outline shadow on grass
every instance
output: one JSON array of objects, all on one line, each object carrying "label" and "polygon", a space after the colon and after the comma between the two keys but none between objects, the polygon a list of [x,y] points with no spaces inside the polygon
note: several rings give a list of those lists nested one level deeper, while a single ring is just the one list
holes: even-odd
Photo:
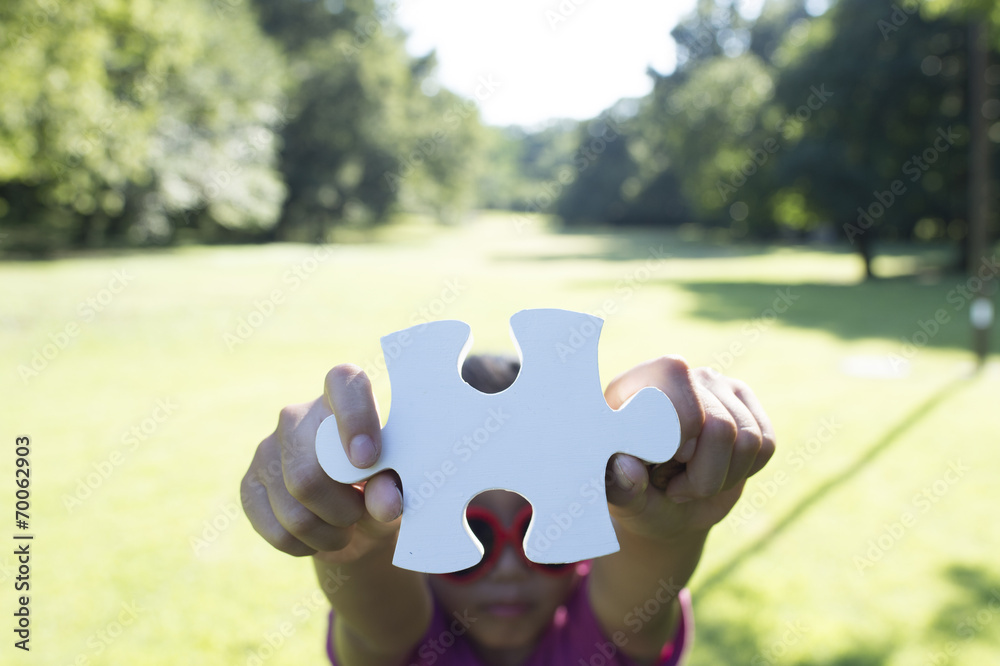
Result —
[{"label": "shadow on grass", "polygon": [[[661,256],[680,259],[722,259],[730,257],[747,257],[773,254],[788,250],[821,252],[832,255],[847,255],[857,257],[859,272],[862,266],[862,261],[856,249],[846,244],[817,241],[773,241],[735,240],[696,225],[654,228],[645,227],[571,226],[552,224],[547,231],[555,237],[574,238],[585,238],[598,241],[602,246],[585,253],[554,253],[545,255],[527,254],[505,254],[495,257],[499,260],[573,260],[586,259],[616,261],[633,261],[648,258],[654,249]],[[937,243],[883,242],[876,247],[876,258],[913,258],[917,273],[948,271],[955,265],[956,248],[953,244]]]},{"label": "shadow on grass", "polygon": [[945,569],[944,576],[959,589],[956,598],[941,608],[928,630],[939,642],[946,651],[950,642],[956,650],[971,641],[989,642],[994,652],[1000,645],[1000,578],[984,567],[954,564]]},{"label": "shadow on grass", "polygon": [[890,448],[906,433],[928,416],[943,402],[953,397],[970,383],[968,379],[956,378],[943,386],[922,402],[916,406],[878,439],[852,464],[818,486],[797,505],[757,539],[739,551],[707,577],[696,589],[695,594],[702,597],[711,593],[747,560],[764,549],[801,519],[815,506],[848,482],[860,471],[869,466],[871,462]]},{"label": "shadow on grass", "polygon": [[[851,340],[876,337],[899,341],[901,348],[904,341],[918,349],[924,347],[969,348],[971,336],[968,320],[969,299],[964,279],[954,276],[934,284],[922,285],[908,279],[881,280],[854,285],[808,284],[779,285],[754,282],[679,282],[670,284],[694,295],[696,304],[691,314],[702,319],[720,322],[744,321],[759,329],[775,324],[827,331],[842,338]],[[1000,348],[1000,327],[994,327],[992,349]]]},{"label": "shadow on grass", "polygon": [[[873,443],[855,462],[820,485],[762,535],[719,566],[692,591],[696,600],[715,593],[745,598],[736,600],[742,607],[753,607],[754,600],[746,598],[746,592],[723,584],[745,562],[764,549],[808,514],[811,509],[834,493],[875,459],[884,453],[946,400],[954,397],[970,383],[968,379],[958,378],[947,383],[915,407]],[[767,664],[792,663],[779,657],[791,644],[780,640],[771,645],[762,644],[755,628],[749,623],[732,623],[707,617],[698,619],[698,651],[711,657],[702,663],[736,663]],[[1000,583],[979,570],[953,566],[947,575],[967,593],[961,603],[943,609],[934,629],[944,634],[951,633],[954,641],[955,627],[962,617],[987,607],[990,599],[997,598],[996,620],[1000,624]],[[852,644],[848,650],[833,656],[795,661],[796,666],[875,666],[886,663],[897,648],[889,638],[879,644]],[[773,629],[766,635],[774,635]]]},{"label": "shadow on grass", "polygon": [[[752,621],[734,622],[729,618],[705,614],[698,617],[695,659],[695,664],[738,664],[804,666],[879,666],[889,662],[896,652],[906,646],[889,636],[876,642],[858,642],[856,638],[851,640],[849,646],[838,654],[794,660],[787,655],[801,639],[792,622],[779,626],[767,626]],[[953,664],[953,658],[973,644],[989,653],[998,654],[1000,646],[1000,578],[986,567],[957,564],[946,568],[942,576],[957,588],[954,599],[943,606],[927,628],[927,635],[933,646],[926,649],[919,664]],[[754,608],[762,603],[757,594],[739,586],[727,586],[719,592],[729,597],[723,601],[742,608]],[[882,451],[903,432],[898,425],[880,440],[859,463],[863,464]],[[923,404],[920,408],[931,408],[955,385],[949,384]],[[703,585],[693,592],[696,600],[705,596],[707,587]],[[823,493],[833,490],[834,486],[828,484]],[[852,468],[835,481],[856,470]]]},{"label": "shadow on grass", "polygon": [[[791,621],[776,626],[762,623],[757,615],[745,621],[733,621],[731,617],[720,617],[709,613],[698,616],[693,664],[749,664],[753,666],[876,666],[886,663],[894,649],[889,638],[880,643],[859,643],[854,639],[848,648],[838,654],[793,661],[788,652],[797,651],[796,646],[802,640],[809,640],[812,629]],[[728,602],[742,609],[759,608],[762,602],[757,595],[742,588],[727,587]]]},{"label": "shadow on grass", "polygon": [[[755,658],[762,656],[760,644],[762,633],[752,622],[731,622],[711,616],[704,617],[699,616],[696,623],[695,651],[698,657],[696,663],[713,664],[751,664]],[[754,598],[748,598],[732,590],[739,599],[733,599],[733,603],[745,608],[752,608],[758,600]],[[769,663],[758,659],[757,663]]]},{"label": "shadow on grass", "polygon": [[886,664],[894,649],[890,646],[870,646],[856,649],[829,659],[812,659],[796,662],[796,666],[881,666]]},{"label": "shadow on grass", "polygon": [[[595,241],[593,249],[585,252],[576,252],[541,254],[502,253],[494,258],[501,261],[564,261],[573,260],[634,261],[652,258],[697,259],[719,259],[773,254],[784,249],[780,245],[757,243],[713,243],[700,239],[685,239],[674,229],[630,229],[626,232],[610,230],[606,228],[582,228],[578,229],[554,229],[554,235],[570,238],[584,238]],[[848,254],[849,250],[828,246],[817,246],[817,248],[836,254]]]}]

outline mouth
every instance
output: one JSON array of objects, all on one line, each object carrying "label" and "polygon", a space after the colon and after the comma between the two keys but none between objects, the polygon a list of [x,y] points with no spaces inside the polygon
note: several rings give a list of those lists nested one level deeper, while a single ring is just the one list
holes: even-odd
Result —
[{"label": "mouth", "polygon": [[533,606],[531,603],[522,601],[515,601],[511,602],[497,602],[485,604],[483,607],[485,613],[501,618],[510,618],[508,619],[518,618],[527,615],[532,610]]}]

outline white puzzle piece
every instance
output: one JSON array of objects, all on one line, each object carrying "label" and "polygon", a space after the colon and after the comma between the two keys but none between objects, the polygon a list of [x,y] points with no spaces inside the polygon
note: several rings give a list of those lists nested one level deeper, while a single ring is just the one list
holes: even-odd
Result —
[{"label": "white puzzle piece", "polygon": [[521,310],[510,318],[511,333],[521,358],[521,369],[514,383],[503,392],[485,395],[463,382],[459,370],[473,341],[468,324],[458,321],[439,321],[418,325],[381,338],[392,391],[390,414],[382,431],[382,456],[372,468],[358,469],[347,459],[333,415],[322,422],[315,441],[320,465],[331,478],[345,484],[358,483],[385,469],[394,469],[401,479],[404,506],[393,564],[402,568],[431,573],[445,573],[465,569],[481,561],[484,550],[467,525],[464,511],[472,498],[489,489],[504,489],[523,495],[533,507],[533,516],[523,543],[527,558],[538,563],[576,562],[616,552],[619,547],[609,515],[604,480],[609,457],[620,451],[654,464],[670,460],[679,446],[680,430],[678,417],[670,399],[656,388],[644,388],[619,410],[611,410],[603,395],[598,371],[597,348],[602,318],[558,309]]}]

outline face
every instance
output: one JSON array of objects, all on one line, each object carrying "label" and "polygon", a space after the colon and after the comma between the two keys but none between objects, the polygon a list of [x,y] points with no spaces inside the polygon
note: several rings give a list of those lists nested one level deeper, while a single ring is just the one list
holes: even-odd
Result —
[{"label": "face", "polygon": [[[574,566],[557,575],[551,575],[528,566],[511,544],[505,544],[496,561],[494,567],[482,576],[467,582],[456,582],[444,576],[430,576],[430,586],[447,613],[469,611],[469,616],[477,619],[469,626],[469,633],[474,642],[485,651],[522,651],[527,655],[550,622],[556,609],[565,602],[575,580]],[[474,498],[470,505],[484,508],[496,515],[504,527],[510,527],[518,513],[529,503],[516,493],[495,490],[486,492]]]}]

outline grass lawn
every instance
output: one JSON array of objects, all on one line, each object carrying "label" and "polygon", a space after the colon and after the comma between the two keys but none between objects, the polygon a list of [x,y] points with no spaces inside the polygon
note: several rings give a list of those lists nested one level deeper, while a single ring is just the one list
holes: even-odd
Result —
[{"label": "grass lawn", "polygon": [[1000,489],[1000,371],[996,355],[981,374],[970,379],[968,301],[956,290],[965,280],[921,270],[924,257],[897,252],[881,260],[882,273],[922,275],[860,284],[860,264],[851,253],[804,248],[716,246],[673,232],[559,234],[496,215],[465,227],[433,232],[413,222],[373,243],[184,249],[0,264],[0,345],[4,451],[0,463],[4,502],[13,523],[14,437],[32,437],[31,654],[12,649],[15,563],[11,523],[0,556],[0,607],[8,620],[2,662],[43,664],[322,664],[326,602],[318,592],[309,563],[279,554],[255,535],[239,508],[238,486],[256,444],[274,427],[280,406],[316,397],[328,367],[348,359],[371,369],[384,417],[390,402],[388,377],[380,369],[379,336],[428,319],[459,318],[473,325],[475,351],[513,351],[506,319],[519,308],[560,307],[603,315],[600,366],[604,382],[636,362],[665,353],[682,353],[691,363],[713,365],[752,384],[777,425],[780,451],[753,481],[733,514],[715,530],[692,586],[698,635],[691,664],[901,665],[994,663],[1000,651]]}]

